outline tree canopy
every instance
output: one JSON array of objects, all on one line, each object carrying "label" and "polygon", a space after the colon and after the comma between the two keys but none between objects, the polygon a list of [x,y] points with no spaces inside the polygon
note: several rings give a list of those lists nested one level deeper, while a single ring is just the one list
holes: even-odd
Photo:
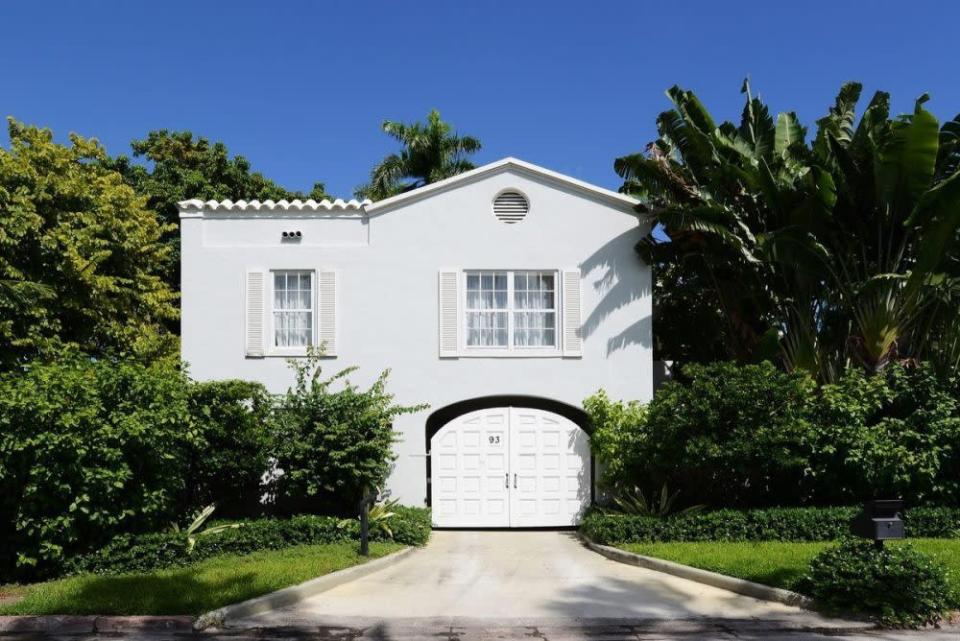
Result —
[{"label": "tree canopy", "polygon": [[[913,113],[891,118],[888,93],[877,92],[858,119],[856,109],[862,89],[860,83],[845,83],[811,139],[793,111],[774,116],[744,82],[745,105],[739,123],[717,123],[693,93],[675,86],[667,92],[675,107],[657,117],[659,138],[643,152],[617,159],[614,168],[625,180],[622,189],[645,199],[644,213],[666,233],[666,240],[651,233],[637,248],[658,272],[654,299],[675,303],[658,311],[660,357],[693,361],[719,352],[746,362],[778,357],[788,368],[808,370],[822,380],[832,380],[851,363],[875,372],[893,359],[930,359],[954,369],[960,361],[960,278],[957,262],[957,228],[960,218],[960,115],[942,126],[924,106],[928,96],[918,98]],[[695,347],[669,337],[688,323],[684,316],[714,323],[695,333],[708,341]]]},{"label": "tree canopy", "polygon": [[162,267],[169,263],[170,246],[162,242],[163,235],[172,229],[160,221],[119,173],[104,166],[107,156],[97,141],[71,134],[69,146],[54,143],[51,130],[28,126],[9,118],[10,149],[0,148],[0,369],[15,367],[35,357],[51,357],[70,345],[92,355],[111,353],[154,355],[175,352],[176,342],[164,326],[177,318],[176,295],[163,279]]},{"label": "tree canopy", "polygon": [[125,156],[104,160],[107,166],[120,172],[128,184],[147,199],[147,206],[156,212],[162,224],[168,225],[164,240],[169,245],[168,264],[165,270],[168,283],[175,289],[179,290],[179,247],[177,202],[190,198],[211,199],[251,200],[311,198],[321,200],[328,197],[323,183],[315,183],[309,194],[285,189],[258,172],[251,171],[251,164],[244,156],[236,155],[231,157],[226,146],[221,142],[212,143],[206,138],[187,131],[170,131],[163,129],[149,132],[146,138],[131,142],[133,157],[145,160],[148,164],[135,163]]},{"label": "tree canopy", "polygon": [[425,123],[408,124],[387,120],[382,123],[382,130],[403,145],[402,151],[387,156],[371,170],[370,182],[357,188],[355,193],[359,197],[379,200],[435,182],[472,169],[475,165],[466,158],[481,149],[481,142],[473,136],[461,136],[453,132],[453,126],[442,120],[437,110],[431,110]]}]

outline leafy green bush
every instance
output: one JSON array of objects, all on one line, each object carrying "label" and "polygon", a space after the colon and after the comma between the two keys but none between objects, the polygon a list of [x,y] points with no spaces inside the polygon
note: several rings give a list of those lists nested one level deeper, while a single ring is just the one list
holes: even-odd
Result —
[{"label": "leafy green bush", "polygon": [[602,389],[584,401],[584,408],[594,428],[590,438],[591,447],[596,458],[604,463],[601,473],[601,481],[610,486],[630,486],[646,475],[646,468],[644,459],[647,433],[646,406],[636,401],[612,401]]},{"label": "leafy green bush", "polygon": [[186,453],[197,437],[190,427],[185,375],[178,369],[119,360],[94,360],[66,354],[57,363],[33,363],[23,371],[0,375],[0,577],[32,577],[54,572],[63,558],[104,543],[119,532],[155,529],[167,524],[178,511],[177,500],[184,490],[183,470]]},{"label": "leafy green bush", "polygon": [[601,438],[594,451],[606,466],[606,483],[656,489],[666,483],[680,491],[680,502],[732,507],[771,505],[795,496],[805,480],[806,461],[801,454],[811,428],[804,412],[815,383],[807,375],[782,372],[769,363],[741,366],[731,363],[689,365],[683,368],[682,377],[661,387],[644,412],[635,406],[619,406],[598,395],[584,404]]},{"label": "leafy green bush", "polygon": [[956,604],[956,596],[951,593],[946,569],[932,558],[907,545],[889,546],[878,548],[868,541],[849,539],[822,552],[811,561],[809,572],[800,582],[799,589],[813,597],[820,606],[829,611],[843,613],[848,612],[865,614],[877,618],[883,625],[903,627],[918,627],[939,622],[946,611]]},{"label": "leafy green bush", "polygon": [[393,404],[393,397],[385,390],[387,373],[383,373],[369,389],[362,390],[346,381],[338,390],[333,388],[356,369],[348,368],[327,379],[321,377],[318,357],[313,355],[301,362],[291,361],[297,382],[277,403],[276,413],[275,454],[279,475],[273,486],[278,507],[285,511],[348,515],[353,513],[365,490],[381,486],[386,479],[394,456],[392,448],[395,438],[392,426],[394,418],[401,414],[417,411],[423,407],[404,407]]},{"label": "leafy green bush", "polygon": [[960,381],[951,376],[940,376],[927,364],[905,367],[895,363],[871,378],[851,369],[836,383],[817,388],[805,374],[782,372],[769,363],[739,366],[732,363],[684,366],[677,379],[664,385],[647,406],[614,402],[600,392],[583,403],[594,425],[593,448],[603,471],[602,482],[615,487],[638,487],[650,493],[666,483],[679,491],[679,506],[702,503],[715,507],[765,507],[777,505],[828,505],[847,504],[879,497],[902,498],[910,505],[960,505]]},{"label": "leafy green bush", "polygon": [[270,421],[271,413],[271,399],[266,389],[259,383],[239,380],[192,383],[188,389],[188,405],[197,437],[193,443],[185,471],[186,496],[182,504],[190,510],[215,503],[218,517],[251,515],[261,511],[262,479],[269,466],[269,459],[272,443]]},{"label": "leafy green bush", "polygon": [[[91,572],[100,574],[149,571],[163,568],[184,566],[221,554],[242,554],[262,550],[273,550],[307,544],[318,544],[359,539],[359,523],[354,520],[342,525],[341,519],[331,516],[300,515],[287,518],[240,521],[241,527],[224,531],[213,536],[198,538],[192,552],[188,555],[186,538],[181,534],[168,531],[139,535],[120,534],[99,551],[78,557],[68,565],[71,573]],[[392,540],[407,545],[424,545],[430,536],[430,511],[422,508],[397,507],[390,523],[394,536]],[[370,531],[371,540],[387,540],[385,533]]]},{"label": "leafy green bush", "polygon": [[[688,514],[662,518],[612,514],[595,511],[588,515],[581,524],[581,531],[595,541],[602,544],[695,541],[828,541],[846,537],[850,530],[850,521],[859,511],[860,507],[835,507],[831,508],[775,508],[759,510],[721,510]],[[940,508],[926,507],[907,510],[904,514],[906,533],[912,537],[960,537],[960,508]]]},{"label": "leafy green bush", "polygon": [[820,503],[845,503],[877,497],[903,497],[910,504],[960,504],[960,389],[955,377],[938,375],[929,364],[908,368],[894,364],[878,375],[869,378],[855,370],[847,371],[838,383],[823,386],[819,395],[811,400],[809,413],[816,426],[810,437],[809,470],[812,490],[808,500]]},{"label": "leafy green bush", "polygon": [[392,540],[407,545],[424,545],[428,540],[432,530],[431,513],[429,509],[404,506],[395,506],[392,510],[396,515],[390,519],[389,525],[393,535]]}]

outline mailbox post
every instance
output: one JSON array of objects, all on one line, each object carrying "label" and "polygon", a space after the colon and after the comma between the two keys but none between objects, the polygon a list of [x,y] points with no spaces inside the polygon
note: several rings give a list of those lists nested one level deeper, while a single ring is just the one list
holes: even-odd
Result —
[{"label": "mailbox post", "polygon": [[363,556],[369,556],[369,508],[375,498],[369,490],[365,490],[359,506],[360,512],[360,554]]},{"label": "mailbox post", "polygon": [[903,500],[873,500],[865,502],[863,511],[854,518],[851,523],[851,531],[854,535],[873,540],[877,548],[882,548],[885,540],[893,540],[905,538],[904,524],[901,517],[901,513],[903,509]]}]

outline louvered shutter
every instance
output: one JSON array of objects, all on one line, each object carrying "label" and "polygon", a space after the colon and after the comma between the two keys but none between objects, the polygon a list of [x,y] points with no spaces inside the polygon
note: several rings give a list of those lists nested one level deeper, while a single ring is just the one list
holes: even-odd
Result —
[{"label": "louvered shutter", "polygon": [[562,276],[563,288],[563,356],[581,356],[582,352],[581,285],[580,271],[576,269],[565,269]]},{"label": "louvered shutter", "polygon": [[245,290],[245,352],[248,357],[264,357],[265,331],[265,273],[261,271],[248,271],[246,275]]},{"label": "louvered shutter", "polygon": [[459,353],[459,290],[458,286],[459,278],[459,270],[440,270],[439,275],[439,357],[457,357]]},{"label": "louvered shutter", "polygon": [[333,356],[337,355],[336,332],[336,293],[337,283],[336,272],[317,270],[317,277],[318,342],[325,356]]}]

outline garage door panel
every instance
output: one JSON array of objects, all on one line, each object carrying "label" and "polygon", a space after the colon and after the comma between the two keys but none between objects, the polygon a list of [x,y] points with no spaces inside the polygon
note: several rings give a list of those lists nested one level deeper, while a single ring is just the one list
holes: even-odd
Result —
[{"label": "garage door panel", "polygon": [[526,408],[510,408],[510,426],[517,432],[518,439],[511,438],[511,467],[520,471],[524,479],[530,479],[528,492],[517,491],[511,494],[511,527],[563,526],[576,525],[588,507],[592,483],[589,464],[589,440],[580,427],[564,417],[541,410]]}]

